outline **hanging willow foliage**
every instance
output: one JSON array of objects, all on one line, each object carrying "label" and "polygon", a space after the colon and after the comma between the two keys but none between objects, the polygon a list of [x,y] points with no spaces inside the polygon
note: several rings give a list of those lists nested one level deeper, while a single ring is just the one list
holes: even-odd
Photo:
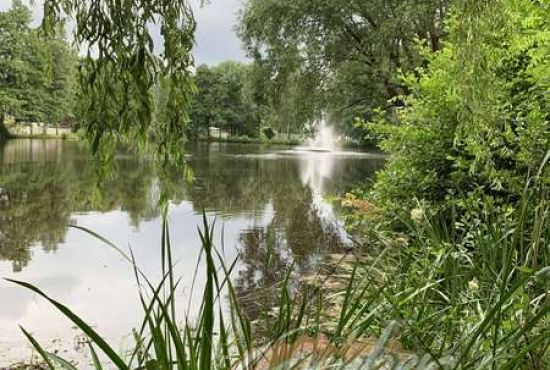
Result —
[{"label": "hanging willow foliage", "polygon": [[[43,27],[46,32],[53,30],[54,26],[67,18],[76,23],[74,38],[77,45],[81,50],[88,50],[79,67],[82,90],[82,123],[92,143],[93,152],[107,150],[117,142],[124,141],[144,147],[152,135],[158,144],[157,153],[163,161],[181,161],[183,154],[182,147],[185,142],[185,129],[188,119],[188,111],[190,96],[194,89],[190,76],[190,69],[193,64],[191,50],[194,44],[195,22],[188,0],[45,0]],[[161,81],[168,81],[165,101],[167,114],[162,122],[154,122],[154,93]],[[154,30],[159,30],[162,37],[162,45],[155,45],[153,38]]]}]

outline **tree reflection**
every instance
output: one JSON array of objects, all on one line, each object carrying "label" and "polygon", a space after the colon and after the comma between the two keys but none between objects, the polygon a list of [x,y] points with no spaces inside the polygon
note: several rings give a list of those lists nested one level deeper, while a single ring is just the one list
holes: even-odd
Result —
[{"label": "tree reflection", "polygon": [[31,258],[31,247],[39,245],[46,251],[55,251],[59,244],[63,242],[73,214],[119,210],[128,214],[132,226],[137,227],[140,222],[158,217],[158,208],[153,189],[162,187],[164,182],[159,182],[155,174],[153,162],[125,157],[118,158],[116,162],[117,169],[109,180],[100,183],[98,174],[91,162],[85,148],[77,143],[65,143],[58,141],[30,141],[23,140],[10,142],[0,149],[0,208],[0,260],[12,261],[14,271],[19,271],[28,264]]},{"label": "tree reflection", "polygon": [[[271,159],[260,156],[247,157],[243,164],[235,167],[229,159],[210,160],[204,165],[197,163],[197,186],[189,194],[203,207],[234,212],[254,209],[271,210],[272,217],[266,225],[257,225],[241,232],[239,239],[240,264],[234,284],[249,320],[257,320],[266,310],[277,305],[279,290],[271,288],[282,282],[292,265],[295,273],[302,276],[317,270],[325,254],[340,252],[350,242],[338,222],[332,208],[322,197],[341,195],[372,177],[383,164],[383,159],[366,160],[360,157],[343,160],[330,157],[307,156],[302,157],[286,154]],[[328,159],[338,163],[327,163]]]},{"label": "tree reflection", "polygon": [[[247,146],[215,144],[189,145],[188,169],[193,175],[193,182],[187,182],[183,174],[176,171],[164,171],[160,176],[153,161],[120,152],[115,160],[116,169],[108,180],[102,181],[92,163],[88,148],[79,142],[16,140],[0,146],[0,260],[12,261],[14,270],[20,270],[30,262],[32,247],[36,246],[52,252],[63,242],[72,218],[78,214],[119,210],[127,214],[133,227],[139,227],[141,222],[159,217],[158,202],[161,193],[167,193],[172,203],[191,202],[196,212],[201,213],[203,209],[230,217],[244,215],[256,226],[242,232],[239,242],[243,256],[243,269],[238,288],[243,292],[252,291],[277,281],[291,260],[301,270],[310,269],[315,262],[315,256],[340,247],[343,242],[341,233],[323,210],[317,185],[310,182],[322,178],[323,195],[335,195],[343,193],[371,176],[382,163],[368,160],[342,160],[325,168],[321,177],[317,176],[315,171],[327,163],[317,159],[313,162],[303,158]],[[266,214],[271,214],[268,226],[263,220]]]},{"label": "tree reflection", "polygon": [[283,198],[273,198],[273,208],[278,210],[267,226],[263,227],[256,227],[242,232],[239,238],[241,265],[234,282],[236,291],[244,304],[244,309],[250,320],[255,320],[259,318],[263,311],[275,305],[278,298],[278,289],[270,289],[282,281],[292,266],[294,272],[302,276],[317,270],[324,254],[339,252],[348,242],[347,238],[335,221],[323,212],[313,198],[313,193],[309,185],[301,186],[301,191],[294,194],[294,200],[290,201]]}]

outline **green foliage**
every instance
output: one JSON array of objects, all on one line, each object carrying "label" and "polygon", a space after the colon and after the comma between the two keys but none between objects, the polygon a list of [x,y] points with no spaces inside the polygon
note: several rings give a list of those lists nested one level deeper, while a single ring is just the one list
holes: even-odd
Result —
[{"label": "green foliage", "polygon": [[[473,221],[459,220],[451,223],[442,216],[430,216],[417,209],[412,223],[408,223],[407,236],[384,234],[378,240],[387,253],[383,258],[384,274],[374,275],[375,287],[383,287],[384,293],[380,310],[374,314],[381,324],[392,319],[404,323],[401,340],[406,347],[424,351],[436,357],[446,354],[454,356],[460,369],[546,369],[549,363],[550,333],[548,329],[550,306],[547,277],[550,254],[543,246],[547,245],[550,228],[547,186],[530,186],[523,194],[516,210],[504,216],[498,209],[490,213],[485,209],[481,219],[482,227],[476,227]],[[465,231],[463,227],[467,228],[467,238],[461,237]]]},{"label": "green foliage", "polygon": [[77,67],[78,59],[76,50],[69,46],[67,42],[64,38],[66,33],[62,24],[57,27],[56,32],[43,38],[47,49],[46,64],[46,74],[48,81],[46,90],[47,96],[45,100],[45,104],[44,115],[45,121],[57,125],[65,121],[76,121],[76,96],[78,92],[77,75]]},{"label": "green foliage", "polygon": [[249,65],[235,62],[224,62],[219,65],[211,67],[204,65],[198,67],[193,77],[193,81],[198,90],[191,103],[191,120],[188,130],[188,134],[193,137],[203,137],[208,135],[209,127],[215,127],[231,135],[229,141],[238,142],[245,142],[262,141],[266,131],[261,128],[267,126],[272,127],[272,139],[276,134],[275,129],[280,133],[286,135],[286,142],[295,142],[291,138],[291,134],[303,132],[307,123],[315,118],[308,113],[308,103],[309,95],[304,95],[301,89],[305,86],[312,86],[315,81],[309,81],[305,78],[295,79],[292,84],[284,87],[285,91],[282,98],[276,100],[271,94],[272,87],[265,80],[265,72],[256,64]]},{"label": "green foliage", "polygon": [[547,277],[548,252],[543,246],[548,244],[548,151],[550,147],[548,91],[549,29],[548,25],[549,3],[545,1],[463,1],[456,2],[446,22],[448,36],[441,50],[434,54],[427,45],[420,44],[420,49],[427,61],[427,65],[401,76],[410,93],[393,99],[404,103],[402,107],[378,113],[365,128],[382,140],[381,147],[390,154],[387,168],[380,173],[371,193],[359,192],[355,195],[373,202],[371,215],[356,213],[348,217],[352,227],[368,227],[368,236],[374,236],[390,257],[383,259],[384,270],[371,275],[377,288],[384,290],[380,311],[374,314],[380,325],[391,319],[404,323],[401,342],[409,348],[424,351],[438,358],[444,354],[453,354],[459,369],[545,369],[549,363],[550,334],[547,329],[549,313]]},{"label": "green foliage", "polygon": [[62,25],[57,26],[49,36],[44,36],[41,32],[30,27],[31,13],[20,1],[16,0],[8,11],[0,13],[0,115],[4,117],[9,114],[20,121],[45,121],[56,124],[74,117],[75,78],[77,61],[76,53],[67,43],[64,39],[64,30]]},{"label": "green foliage", "polygon": [[[184,0],[137,0],[117,2],[101,0],[45,0],[43,28],[49,35],[66,17],[76,22],[75,39],[78,48],[85,48],[89,51],[79,67],[80,82],[87,105],[83,110],[82,123],[96,151],[100,148],[113,147],[113,143],[125,137],[131,144],[145,144],[151,129],[157,136],[157,152],[163,161],[183,161],[182,145],[185,141],[185,129],[188,119],[188,109],[192,87],[189,70],[193,63],[190,52],[194,42],[195,22],[188,2]],[[154,90],[160,80],[168,80],[166,95],[166,118],[154,125]],[[163,44],[155,45],[152,38],[153,24],[160,28]]]},{"label": "green foliage", "polygon": [[548,6],[535,1],[523,2],[476,2],[475,6],[466,0],[458,3],[447,22],[449,38],[441,52],[428,56],[429,66],[403,78],[412,93],[403,99],[407,105],[391,114],[383,114],[378,121],[368,126],[378,135],[384,138],[381,147],[391,155],[387,169],[381,173],[374,191],[374,201],[389,214],[405,213],[415,206],[416,199],[422,200],[435,209],[447,210],[454,205],[460,213],[480,202],[504,208],[515,203],[523,191],[528,174],[536,172],[550,145],[548,92],[547,63],[542,62],[550,57],[547,25],[544,21]]},{"label": "green foliage", "polygon": [[[187,316],[182,320],[177,317],[175,294],[178,288],[175,267],[171,257],[170,235],[165,215],[161,240],[163,276],[155,286],[143,274],[132,258],[106,239],[85,228],[77,227],[117,251],[134,266],[143,312],[143,323],[135,332],[136,343],[126,357],[121,356],[89,325],[69,308],[31,284],[10,280],[44,297],[88,336],[96,370],[111,366],[123,370],[147,367],[158,369],[218,369],[253,368],[257,361],[265,363],[266,356],[272,366],[293,366],[300,363],[311,368],[375,369],[384,364],[391,369],[446,369],[450,370],[517,369],[543,369],[548,364],[547,351],[550,344],[548,288],[548,267],[548,251],[538,248],[546,243],[549,232],[547,197],[537,203],[542,212],[535,214],[535,227],[529,222],[530,214],[526,205],[538,197],[538,190],[525,192],[521,209],[510,224],[495,220],[493,228],[476,240],[479,246],[474,255],[455,242],[453,231],[438,220],[422,215],[410,227],[411,237],[401,249],[395,249],[394,240],[382,234],[379,241],[384,250],[367,265],[357,265],[352,273],[337,312],[325,316],[323,294],[320,290],[292,293],[290,271],[280,286],[278,313],[268,324],[268,337],[256,337],[255,328],[247,319],[230,278],[237,261],[227,264],[213,245],[213,228],[205,221],[199,233],[203,246],[206,276],[201,308],[194,325]],[[57,355],[45,351],[29,332],[23,331],[51,369],[78,369]],[[316,343],[321,332],[333,342],[321,346],[317,352],[301,348],[298,339],[310,336],[309,342]],[[414,352],[396,354],[389,348],[392,338],[397,338]],[[376,333],[380,338],[376,346],[361,345],[362,336]],[[228,296],[229,310],[224,314],[222,296]],[[254,347],[256,339],[268,344],[263,347]],[[104,356],[101,360],[95,352],[97,348]]]},{"label": "green foliage", "polygon": [[[237,261],[227,264],[213,244],[213,228],[204,217],[204,222],[199,231],[203,249],[202,258],[205,262],[206,272],[202,301],[196,322],[192,323],[187,315],[179,318],[175,295],[178,288],[174,263],[172,259],[169,228],[164,214],[161,242],[163,275],[159,283],[155,285],[141,271],[132,257],[101,236],[83,227],[75,227],[120,253],[125,260],[132,263],[138,286],[144,321],[134,332],[135,346],[124,356],[120,355],[97,331],[68,307],[49,296],[36,286],[22,281],[8,280],[35,293],[51,304],[87,336],[93,365],[96,370],[111,367],[121,370],[138,369],[219,370],[259,368],[269,360],[268,368],[288,367],[301,364],[311,368],[376,369],[385,363],[393,369],[408,369],[415,365],[417,369],[429,369],[440,363],[452,363],[445,359],[438,361],[429,356],[408,356],[402,359],[386,350],[391,340],[395,337],[397,325],[393,323],[383,332],[378,343],[371,349],[366,344],[361,355],[348,355],[354,351],[349,348],[327,347],[315,352],[304,350],[298,345],[298,339],[315,329],[324,328],[315,311],[317,305],[311,305],[307,293],[298,298],[292,297],[288,288],[290,273],[286,278],[280,293],[280,310],[269,338],[265,338],[267,346],[254,348],[252,325],[245,316],[230,278]],[[47,352],[28,331],[22,328],[23,332],[49,369],[77,370],[78,366],[53,353]],[[353,338],[354,334],[364,329],[365,322],[357,322],[366,309],[359,301],[349,302],[342,311],[346,324],[346,334]],[[347,290],[347,297],[355,297],[366,289],[352,277]],[[224,314],[223,295],[228,297],[228,312]]]},{"label": "green foliage", "polygon": [[298,126],[325,113],[330,115],[331,121],[342,125],[342,131],[351,136],[360,137],[360,133],[354,130],[352,124],[356,116],[369,119],[373,109],[384,105],[387,100],[408,91],[397,75],[398,70],[412,71],[425,61],[415,48],[417,40],[425,41],[433,52],[439,50],[445,35],[443,24],[448,8],[452,1],[423,0],[390,2],[383,0],[366,1],[284,0],[250,0],[245,5],[241,15],[239,33],[258,69],[262,71],[268,99],[276,109],[287,110],[285,120],[293,119]]},{"label": "green foliage", "polygon": [[22,5],[20,1],[15,1],[10,12],[0,13],[0,35],[1,39],[0,46],[0,71],[1,71],[0,110],[3,116],[12,109],[19,104],[17,85],[17,80],[23,75],[23,67],[22,63],[18,63],[18,58],[22,55],[25,48],[25,40],[22,39],[22,34],[27,33],[31,15],[27,8]]},{"label": "green foliage", "polygon": [[235,62],[226,62],[212,68],[205,65],[198,66],[193,79],[198,91],[191,104],[191,122],[188,129],[192,135],[207,135],[209,127],[217,127],[232,135],[246,135],[252,137],[258,137],[259,118],[257,114],[257,107],[252,98],[248,89],[251,71],[251,66]]}]

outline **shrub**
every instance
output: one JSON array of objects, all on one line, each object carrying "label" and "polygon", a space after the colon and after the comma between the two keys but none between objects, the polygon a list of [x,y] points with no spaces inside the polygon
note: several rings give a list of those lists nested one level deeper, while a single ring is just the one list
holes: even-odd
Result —
[{"label": "shrub", "polygon": [[550,59],[550,36],[548,32],[548,7],[534,1],[520,2],[513,1],[477,2],[464,0],[458,2],[447,24],[449,38],[442,51],[435,54],[424,53],[429,62],[427,67],[403,78],[412,93],[402,98],[406,106],[394,113],[390,120],[386,114],[367,126],[382,139],[381,148],[391,154],[386,170],[380,173],[372,196],[376,204],[388,213],[389,217],[405,217],[419,199],[435,210],[449,215],[451,208],[464,213],[473,202],[506,208],[517,203],[525,186],[528,175],[536,172],[550,145],[550,125],[549,64],[543,61]]}]

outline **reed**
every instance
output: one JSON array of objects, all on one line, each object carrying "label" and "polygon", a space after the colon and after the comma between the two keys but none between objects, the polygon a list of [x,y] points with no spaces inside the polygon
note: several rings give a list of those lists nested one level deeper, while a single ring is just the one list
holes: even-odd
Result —
[{"label": "reed", "polygon": [[[80,228],[121,253],[133,265],[144,319],[135,333],[135,344],[129,354],[121,355],[91,326],[67,307],[29,283],[10,280],[48,300],[89,338],[90,353],[95,370],[112,369],[126,370],[295,369],[331,368],[348,369],[437,369],[476,370],[517,369],[542,370],[548,367],[550,303],[548,288],[550,280],[550,246],[549,204],[544,186],[528,186],[513,219],[487,218],[485,232],[475,234],[471,239],[472,250],[458,236],[459,222],[436,216],[430,218],[425,214],[415,223],[409,225],[409,237],[406,247],[396,248],[395,243],[385,234],[378,239],[383,248],[376,258],[367,264],[361,261],[354,267],[345,290],[336,294],[340,303],[336,313],[325,313],[326,293],[320,288],[305,288],[299,295],[289,291],[290,272],[280,286],[277,316],[265,322],[267,337],[258,338],[253,326],[244,313],[230,278],[237,261],[227,264],[213,243],[213,227],[205,219],[198,232],[202,245],[201,258],[206,276],[197,320],[193,322],[176,306],[175,294],[179,281],[173,264],[168,223],[164,212],[161,240],[162,279],[155,285],[139,270],[134,258],[92,231]],[[80,370],[67,360],[44,350],[28,331],[21,329],[49,369]]]}]

